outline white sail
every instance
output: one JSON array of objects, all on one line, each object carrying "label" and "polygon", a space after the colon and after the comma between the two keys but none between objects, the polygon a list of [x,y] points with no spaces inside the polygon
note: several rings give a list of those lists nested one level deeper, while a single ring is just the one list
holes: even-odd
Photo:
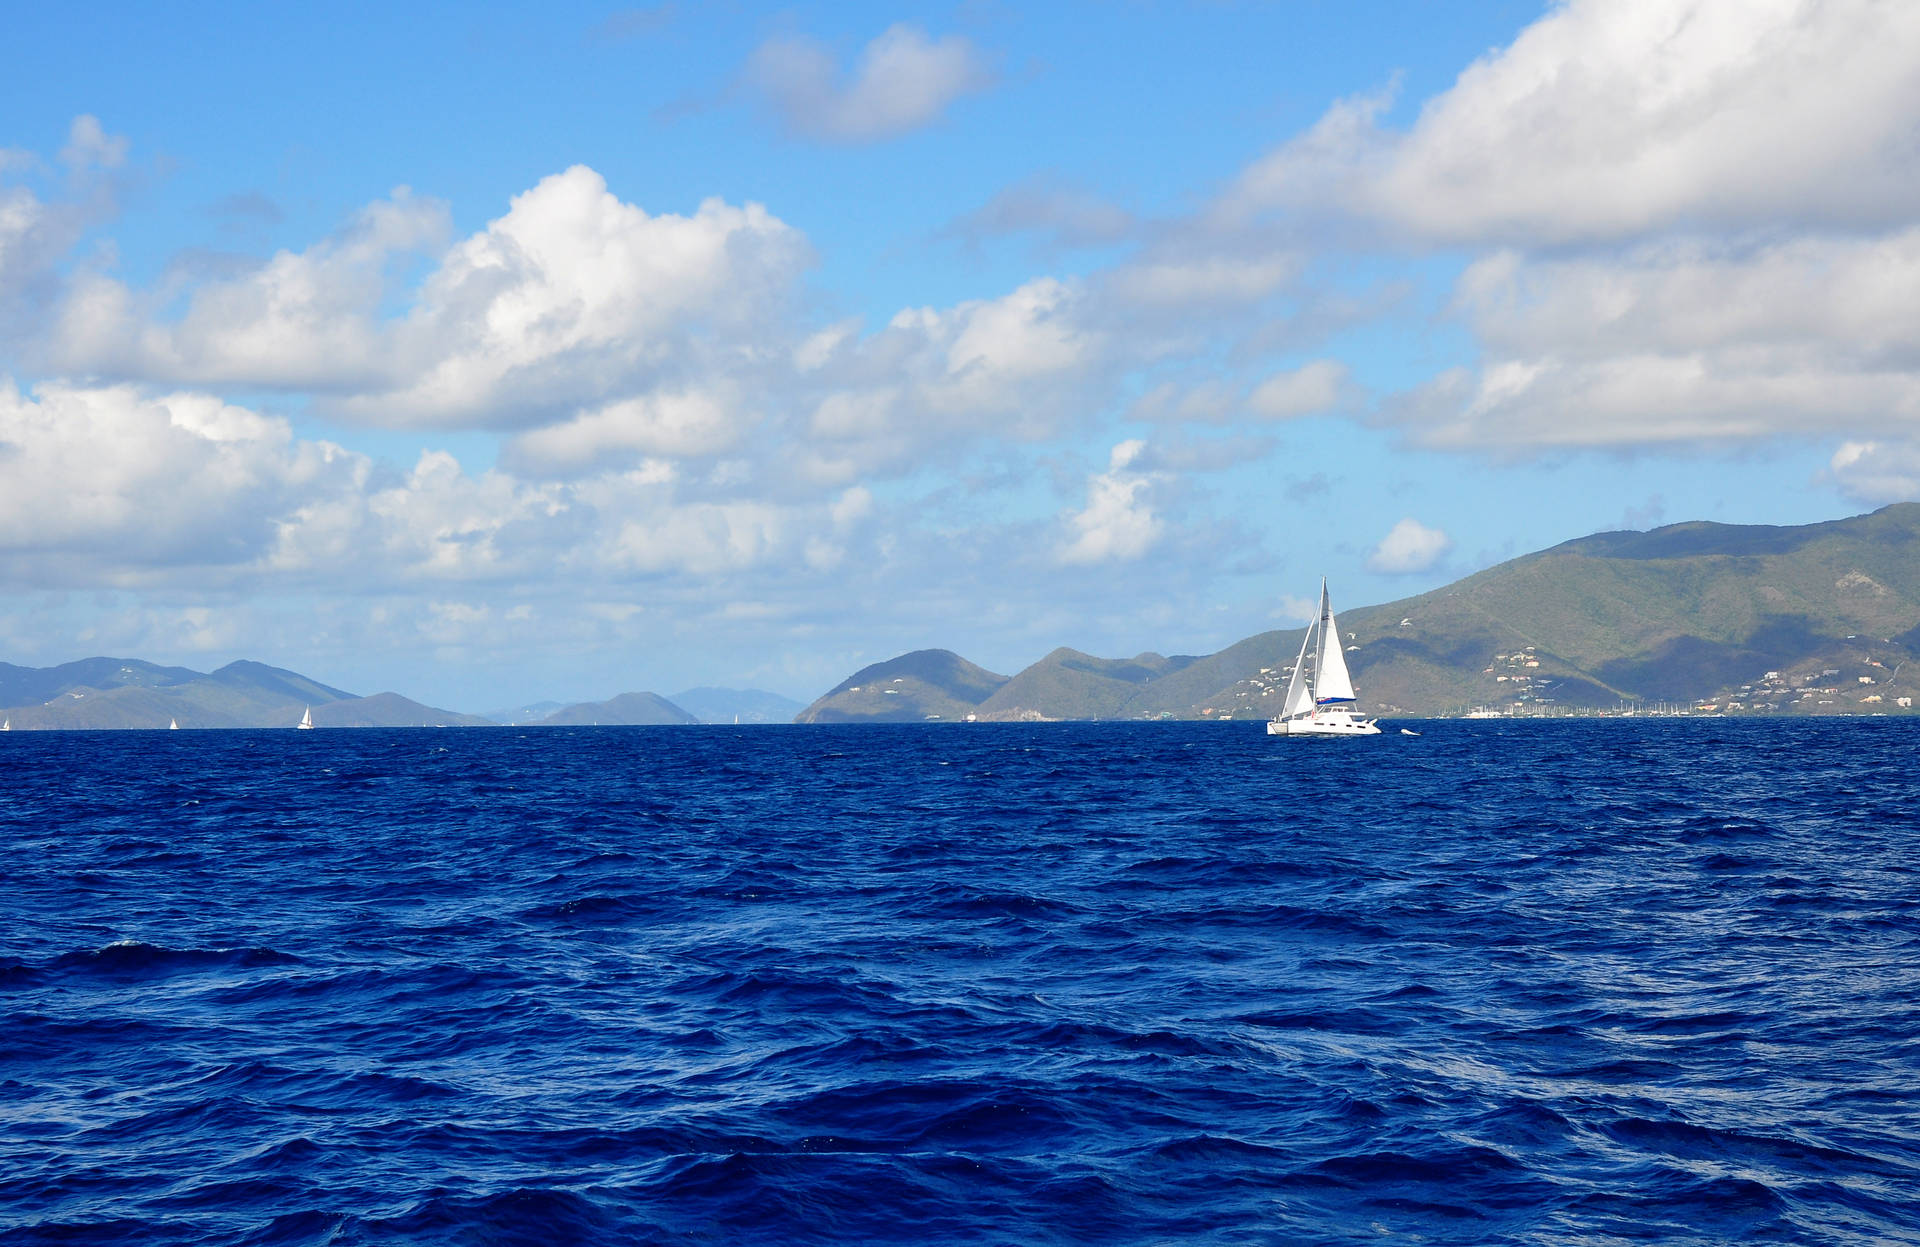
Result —
[{"label": "white sail", "polygon": [[1315,667],[1314,701],[1319,705],[1356,700],[1356,696],[1344,657],[1327,590],[1323,579],[1320,620],[1320,645]]},{"label": "white sail", "polygon": [[170,718],[169,730],[178,730],[179,726],[176,718]]},{"label": "white sail", "polygon": [[1288,685],[1280,718],[1289,719],[1308,712],[1312,706],[1312,698],[1305,672],[1307,648],[1314,632],[1311,622],[1303,634],[1302,643]]},{"label": "white sail", "polygon": [[4,723],[0,723],[0,731],[8,731],[12,730],[11,727],[10,718],[7,718]]},{"label": "white sail", "polygon": [[[1320,738],[1379,736],[1378,720],[1361,719],[1340,703],[1354,703],[1356,699],[1324,577],[1318,613],[1303,635],[1301,650],[1288,686],[1282,713],[1266,725],[1267,735],[1283,737]],[[1315,648],[1314,671],[1311,681],[1304,675],[1309,647]]]},{"label": "white sail", "polygon": [[297,727],[301,729],[313,729],[314,725],[311,714],[310,706],[304,710],[303,716]]}]

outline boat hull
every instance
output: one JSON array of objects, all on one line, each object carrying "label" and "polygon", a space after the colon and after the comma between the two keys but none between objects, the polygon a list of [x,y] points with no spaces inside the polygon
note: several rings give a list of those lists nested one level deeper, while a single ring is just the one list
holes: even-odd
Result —
[{"label": "boat hull", "polygon": [[1343,711],[1333,711],[1287,720],[1268,721],[1267,734],[1275,736],[1324,738],[1374,736],[1382,734],[1376,720],[1364,720]]}]

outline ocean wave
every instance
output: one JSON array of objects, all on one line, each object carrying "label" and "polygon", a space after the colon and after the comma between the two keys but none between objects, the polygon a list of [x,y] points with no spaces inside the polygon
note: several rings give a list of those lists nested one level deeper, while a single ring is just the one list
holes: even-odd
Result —
[{"label": "ocean wave", "polygon": [[148,742],[32,734],[12,750],[0,850],[10,909],[0,929],[0,1234],[8,1243],[1188,1243],[1891,1242],[1920,1240],[1914,889],[1920,855],[1913,725],[1725,724],[1704,736],[1574,721],[1425,736],[1412,749],[1281,751],[1253,725],[1014,725],[745,733],[552,733],[334,734],[203,732],[151,755]]}]

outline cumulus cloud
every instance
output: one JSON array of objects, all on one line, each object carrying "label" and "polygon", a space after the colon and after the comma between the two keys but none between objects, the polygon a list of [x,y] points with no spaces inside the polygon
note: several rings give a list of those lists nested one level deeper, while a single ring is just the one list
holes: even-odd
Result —
[{"label": "cumulus cloud", "polygon": [[[1920,307],[1910,296],[1920,272],[1920,135],[1920,9],[1870,0],[1568,0],[1468,68],[1403,130],[1388,125],[1392,90],[1339,102],[1315,126],[1251,166],[1201,219],[1222,233],[1281,221],[1347,247],[1488,247],[1460,275],[1449,312],[1475,334],[1480,357],[1387,400],[1377,413],[1427,445],[1508,453],[1551,447],[1690,446],[1788,436],[1911,437],[1920,418]],[[1304,392],[1278,408],[1314,405]]]},{"label": "cumulus cloud", "polygon": [[175,321],[162,320],[159,310],[180,292],[165,288],[139,294],[103,272],[84,272],[73,281],[42,353],[48,363],[68,373],[201,385],[227,384],[326,391],[379,389],[399,382],[405,374],[400,354],[379,315],[389,265],[403,256],[431,252],[447,235],[448,215],[444,203],[417,198],[403,188],[365,208],[340,232],[302,252],[282,251],[245,274],[192,288],[184,313]]},{"label": "cumulus cloud", "polygon": [[1828,473],[1843,493],[1859,502],[1875,506],[1897,501],[1920,500],[1920,442],[1889,443],[1848,441],[1839,447],[1830,460]]},{"label": "cumulus cloud", "polygon": [[0,382],[0,575],[17,583],[127,584],[276,582],[284,586],[320,579],[361,589],[432,582],[591,583],[636,576],[694,578],[798,564],[831,542],[836,550],[865,527],[873,496],[859,487],[810,501],[770,502],[749,479],[711,498],[685,497],[675,470],[655,460],[570,480],[493,471],[471,473],[445,451],[424,451],[410,470],[397,474],[337,445],[296,437],[287,421],[189,391],[149,397],[131,386],[44,384],[24,394],[11,380]]},{"label": "cumulus cloud", "polygon": [[1420,441],[1432,446],[1503,451],[1558,447],[1684,446],[1866,429],[1920,428],[1920,398],[1913,373],[1854,370],[1788,353],[1756,352],[1674,355],[1633,355],[1598,361],[1502,361],[1478,370],[1452,369],[1386,406],[1387,418],[1406,424]]},{"label": "cumulus cloud", "polygon": [[567,475],[647,456],[682,458],[714,456],[736,447],[742,438],[746,422],[736,411],[735,401],[710,392],[682,391],[646,395],[621,400],[577,415],[568,420],[519,433],[506,446],[503,457],[514,466],[536,472]]},{"label": "cumulus cloud", "polygon": [[[650,214],[615,197],[597,172],[579,165],[538,182],[482,231],[444,248],[448,216],[444,205],[400,191],[367,209],[339,234],[302,252],[281,252],[249,274],[196,287],[177,321],[162,318],[175,290],[136,293],[101,273],[76,280],[45,353],[52,364],[69,372],[200,385],[237,384],[331,395],[323,405],[330,414],[375,424],[511,428],[573,417],[591,422],[597,410],[620,399],[685,388],[689,371],[723,373],[760,355],[812,253],[801,236],[759,205],[706,200],[693,215]],[[423,252],[439,258],[399,320],[382,317],[394,260]]]},{"label": "cumulus cloud", "polygon": [[1531,258],[1506,249],[1483,257],[1467,267],[1456,287],[1455,304],[1490,350],[1506,355],[1605,358],[1636,353],[1683,353],[1734,346],[1798,349],[1815,345],[1863,364],[1920,365],[1920,303],[1911,296],[1920,286],[1920,226],[1877,237],[1796,236],[1749,246],[1684,239],[1656,242],[1601,256]]},{"label": "cumulus cloud", "polygon": [[1091,410],[1086,387],[1107,376],[1111,345],[1100,331],[1087,323],[1085,292],[1078,284],[1042,277],[995,299],[965,301],[945,310],[928,307],[902,310],[879,332],[864,338],[849,332],[809,344],[807,385],[822,395],[812,407],[805,434],[811,443],[808,470],[826,481],[901,462],[930,445],[983,434],[1031,440],[1057,432]]},{"label": "cumulus cloud", "polygon": [[277,540],[277,518],[315,495],[363,487],[367,466],[363,459],[327,442],[296,442],[286,424],[203,394],[184,393],[146,397],[131,387],[85,388],[51,383],[25,394],[10,379],[0,381],[0,562],[14,579],[51,583],[125,580],[161,568],[218,569],[268,558]]},{"label": "cumulus cloud", "polygon": [[[403,190],[371,205],[334,236],[254,265],[176,266],[170,279],[144,291],[83,265],[37,347],[36,362],[68,375],[192,388],[239,386],[312,396],[315,414],[378,427],[492,429],[510,433],[501,462],[518,473],[570,477],[657,459],[781,458],[788,480],[814,489],[843,487],[870,473],[908,471],[931,448],[985,438],[1029,440],[1052,435],[1094,414],[1127,363],[1081,282],[1038,277],[1003,294],[942,307],[907,307],[870,334],[856,321],[811,330],[797,314],[801,277],[813,257],[804,236],[757,205],[708,200],[692,215],[650,214],[617,198],[595,171],[579,165],[535,184],[481,231],[448,243],[448,208]],[[428,273],[410,288],[395,286],[404,261],[426,259]]]},{"label": "cumulus cloud", "polygon": [[1090,477],[1086,506],[1068,518],[1071,536],[1058,555],[1061,563],[1085,565],[1129,561],[1142,557],[1157,541],[1164,526],[1152,508],[1149,492],[1153,476],[1133,469],[1146,446],[1141,440],[1125,440],[1111,450],[1108,471]]},{"label": "cumulus cloud", "polygon": [[1398,521],[1366,559],[1367,569],[1384,574],[1409,574],[1427,571],[1440,562],[1452,547],[1452,540],[1444,531],[1424,525],[1409,516]]},{"label": "cumulus cloud", "polygon": [[507,214],[453,247],[429,279],[396,336],[411,367],[407,384],[388,393],[359,397],[341,406],[345,413],[391,420],[397,414],[428,423],[531,423],[569,405],[611,397],[713,351],[725,356],[755,350],[768,317],[778,317],[812,253],[801,235],[758,204],[735,206],[710,198],[693,215],[650,214],[615,197],[596,171],[578,165],[515,197]]},{"label": "cumulus cloud", "polygon": [[1230,217],[1276,211],[1346,215],[1407,236],[1444,242],[1616,240],[1681,223],[1735,229],[1786,222],[1852,229],[1901,223],[1920,205],[1920,164],[1911,120],[1920,110],[1920,8],[1875,0],[1571,0],[1462,72],[1452,88],[1426,103],[1409,131],[1384,128],[1385,93],[1338,104],[1316,127],[1251,167],[1219,206]]},{"label": "cumulus cloud", "polygon": [[743,80],[762,97],[789,133],[825,142],[862,143],[895,137],[936,122],[957,99],[992,84],[991,66],[969,40],[958,35],[932,39],[922,29],[904,23],[891,26],[865,46],[850,74],[844,75],[833,53],[815,40],[798,36],[769,40],[750,57]]},{"label": "cumulus cloud", "polygon": [[1504,250],[1471,264],[1458,283],[1455,310],[1473,327],[1489,357],[1477,367],[1450,369],[1386,409],[1429,444],[1513,449],[1536,446],[1593,447],[1736,441],[1797,434],[1910,433],[1920,429],[1920,313],[1910,292],[1920,285],[1920,228],[1877,237],[1796,237],[1745,248],[1683,240],[1647,244],[1611,255],[1537,259]]}]

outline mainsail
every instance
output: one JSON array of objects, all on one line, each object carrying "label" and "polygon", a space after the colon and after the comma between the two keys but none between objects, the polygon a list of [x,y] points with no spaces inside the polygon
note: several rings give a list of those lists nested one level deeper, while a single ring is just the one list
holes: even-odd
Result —
[{"label": "mainsail", "polygon": [[1324,578],[1319,614],[1320,644],[1315,665],[1314,702],[1319,705],[1355,701],[1356,697],[1341,646]]}]

